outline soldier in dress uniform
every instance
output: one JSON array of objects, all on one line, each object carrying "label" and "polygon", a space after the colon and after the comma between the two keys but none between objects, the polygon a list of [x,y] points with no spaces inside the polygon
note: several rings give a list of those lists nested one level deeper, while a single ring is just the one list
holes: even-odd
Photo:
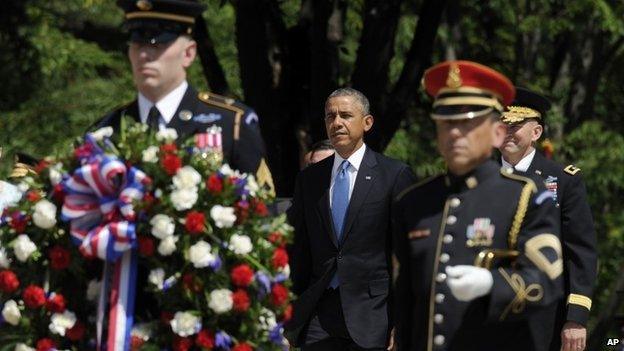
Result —
[{"label": "soldier in dress uniform", "polygon": [[259,183],[273,189],[272,177],[266,162],[264,143],[260,134],[258,117],[252,109],[235,100],[207,92],[198,92],[186,81],[186,70],[192,63],[196,55],[197,44],[192,37],[195,20],[204,11],[204,6],[197,1],[185,0],[121,0],[117,3],[125,12],[124,26],[129,32],[129,45],[128,54],[132,67],[133,78],[138,91],[137,99],[116,109],[95,124],[94,128],[109,126],[118,129],[122,116],[148,124],[152,129],[165,128],[174,128],[178,133],[180,140],[205,131],[212,126],[221,127],[223,158],[233,168],[248,173],[255,174]]},{"label": "soldier in dress uniform", "polygon": [[394,251],[399,263],[399,272],[396,282],[396,336],[399,350],[473,350],[477,351],[522,350],[548,350],[553,322],[542,319],[544,311],[551,311],[563,293],[562,276],[563,265],[559,237],[559,215],[551,194],[541,182],[503,169],[491,157],[493,148],[500,146],[505,136],[505,127],[499,120],[504,107],[513,100],[515,89],[509,80],[501,74],[485,66],[470,61],[449,61],[433,66],[425,72],[423,82],[427,93],[435,98],[431,115],[436,124],[438,148],[448,167],[447,173],[424,181],[407,189],[397,197],[395,218]]},{"label": "soldier in dress uniform", "polygon": [[590,208],[587,201],[586,191],[579,168],[573,165],[564,166],[548,159],[536,151],[534,144],[542,136],[545,113],[550,109],[550,102],[544,97],[532,91],[518,87],[515,100],[503,114],[502,121],[508,125],[507,136],[500,150],[502,155],[501,162],[504,167],[512,167],[516,170],[533,174],[543,179],[547,188],[553,192],[554,198],[561,213],[561,239],[563,247],[565,296],[560,300],[551,351],[569,351],[584,350],[586,343],[586,327],[592,302],[591,298],[596,279],[597,269],[596,236]]}]

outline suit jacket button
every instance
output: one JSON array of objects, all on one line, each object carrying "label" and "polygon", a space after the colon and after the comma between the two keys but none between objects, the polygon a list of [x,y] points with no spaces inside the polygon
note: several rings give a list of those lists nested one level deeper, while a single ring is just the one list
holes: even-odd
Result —
[{"label": "suit jacket button", "polygon": [[339,253],[337,257],[340,261],[342,259],[342,255],[340,254]]}]

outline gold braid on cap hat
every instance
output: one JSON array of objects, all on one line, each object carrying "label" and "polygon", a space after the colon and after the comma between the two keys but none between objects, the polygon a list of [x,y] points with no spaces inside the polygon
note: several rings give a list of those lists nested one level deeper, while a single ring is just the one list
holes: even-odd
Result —
[{"label": "gold braid on cap hat", "polygon": [[502,121],[506,123],[515,123],[520,122],[526,119],[533,118],[541,119],[541,113],[538,111],[528,107],[520,106],[507,106],[508,111],[503,112]]}]

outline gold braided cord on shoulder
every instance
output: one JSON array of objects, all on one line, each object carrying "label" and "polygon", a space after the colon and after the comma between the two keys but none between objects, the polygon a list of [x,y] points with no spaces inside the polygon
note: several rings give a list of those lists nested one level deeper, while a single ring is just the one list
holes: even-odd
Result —
[{"label": "gold braided cord on shoulder", "polygon": [[534,182],[529,178],[517,175],[512,173],[508,173],[501,168],[501,174],[506,177],[526,183],[522,189],[518,203],[518,205],[510,231],[508,235],[508,248],[513,250],[516,248],[518,235],[527,210],[531,194],[537,192],[537,188]]},{"label": "gold braided cord on shoulder", "polygon": [[210,93],[202,92],[197,95],[199,99],[207,104],[211,105],[227,110],[231,111],[235,113],[234,130],[234,140],[238,140],[240,136],[240,127],[241,119],[244,113],[244,110],[233,105],[217,101],[211,99],[211,95],[215,95]]}]

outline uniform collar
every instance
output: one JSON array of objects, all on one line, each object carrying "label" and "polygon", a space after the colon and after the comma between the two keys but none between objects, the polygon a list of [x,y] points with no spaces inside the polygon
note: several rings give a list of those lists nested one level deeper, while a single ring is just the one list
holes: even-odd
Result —
[{"label": "uniform collar", "polygon": [[468,173],[461,176],[456,176],[448,172],[445,178],[445,184],[449,187],[457,191],[461,191],[475,188],[489,178],[499,173],[500,167],[498,163],[492,159],[488,159],[482,163]]},{"label": "uniform collar", "polygon": [[536,153],[536,149],[534,148],[531,153],[524,157],[514,166],[512,165],[504,159],[502,155],[501,156],[501,163],[504,168],[512,168],[518,171],[527,172],[534,158]]},{"label": "uniform collar", "polygon": [[[185,79],[181,84],[157,102],[155,104],[166,124],[169,124],[172,119],[173,118],[188,87],[188,83]],[[139,91],[138,96],[139,114],[142,123],[146,123],[149,111],[154,104],[154,103],[147,98],[141,93]]]}]

